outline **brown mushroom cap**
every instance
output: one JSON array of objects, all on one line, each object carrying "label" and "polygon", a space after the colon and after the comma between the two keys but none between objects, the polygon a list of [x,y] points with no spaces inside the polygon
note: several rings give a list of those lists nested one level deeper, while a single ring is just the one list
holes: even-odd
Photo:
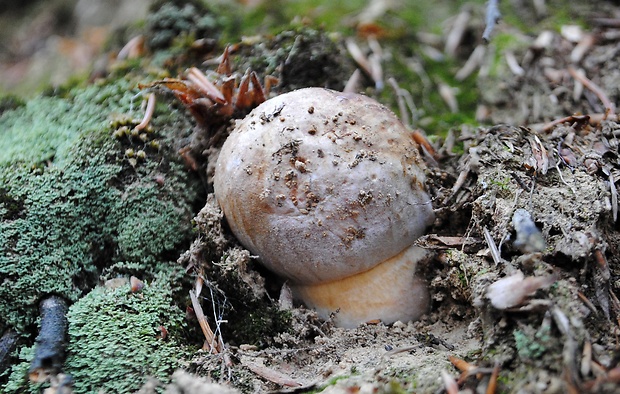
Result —
[{"label": "brown mushroom cap", "polygon": [[333,281],[363,272],[400,253],[417,239],[434,219],[430,198],[425,192],[423,164],[410,133],[390,110],[368,97],[318,88],[306,88],[278,96],[263,103],[238,123],[224,144],[217,162],[214,180],[215,195],[233,232],[244,246],[257,255],[268,268],[296,284],[311,285]]}]

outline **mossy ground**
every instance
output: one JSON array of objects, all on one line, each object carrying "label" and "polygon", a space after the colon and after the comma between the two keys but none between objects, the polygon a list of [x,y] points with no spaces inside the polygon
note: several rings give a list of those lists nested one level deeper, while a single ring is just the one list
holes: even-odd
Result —
[{"label": "mossy ground", "polygon": [[[27,346],[34,338],[38,312],[38,302],[48,294],[60,295],[71,302],[77,301],[99,282],[99,276],[106,267],[108,275],[138,274],[145,279],[154,275],[156,263],[174,264],[179,253],[188,246],[192,232],[191,219],[201,191],[197,177],[189,173],[176,154],[177,141],[191,132],[191,126],[182,113],[160,106],[150,132],[139,138],[113,136],[119,117],[140,118],[142,97],[137,89],[137,80],[127,77],[88,87],[71,89],[60,96],[39,97],[5,111],[0,118],[0,181],[2,185],[0,204],[0,274],[2,281],[0,288],[0,331],[15,330],[22,336],[21,343]],[[126,155],[128,149],[143,150],[145,156],[135,161]],[[133,270],[113,269],[120,263],[126,267],[133,264]],[[2,379],[6,381],[9,371],[4,371]]]}]

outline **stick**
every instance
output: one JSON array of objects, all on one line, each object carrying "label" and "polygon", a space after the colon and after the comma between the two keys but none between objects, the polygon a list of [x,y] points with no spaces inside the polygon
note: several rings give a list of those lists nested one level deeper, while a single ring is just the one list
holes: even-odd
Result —
[{"label": "stick", "polygon": [[597,85],[585,76],[580,74],[574,67],[570,66],[568,68],[569,72],[574,79],[582,83],[585,87],[593,92],[601,101],[605,109],[605,116],[615,115],[615,106],[610,100],[603,90]]},{"label": "stick", "polygon": [[7,362],[10,355],[16,347],[17,343],[18,336],[16,332],[11,330],[7,330],[0,339],[0,370],[4,370],[8,367]]},{"label": "stick", "polygon": [[487,5],[486,16],[486,26],[482,36],[482,38],[487,44],[490,40],[490,36],[494,28],[495,24],[497,24],[501,17],[501,14],[498,7],[499,0],[489,0]]},{"label": "stick", "polygon": [[41,317],[41,324],[39,334],[36,339],[35,356],[32,362],[29,372],[29,377],[32,382],[42,382],[46,381],[49,375],[58,373],[61,369],[65,354],[65,340],[68,323],[66,318],[67,308],[66,302],[61,298],[57,296],[51,296],[41,301],[39,306]]}]

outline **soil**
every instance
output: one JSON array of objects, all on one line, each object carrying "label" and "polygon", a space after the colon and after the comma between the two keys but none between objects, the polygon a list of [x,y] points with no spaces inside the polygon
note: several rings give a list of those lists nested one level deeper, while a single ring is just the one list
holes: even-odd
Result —
[{"label": "soil", "polygon": [[[285,283],[262,268],[257,260],[235,240],[211,194],[196,220],[199,236],[179,261],[217,295],[212,298],[228,311],[224,322],[212,322],[225,346],[223,352],[200,351],[185,367],[190,374],[178,373],[167,391],[188,393],[223,392],[225,386],[234,392],[415,393],[450,392],[452,383],[464,392],[558,393],[565,392],[619,392],[620,330],[620,237],[617,229],[620,128],[614,107],[620,102],[620,76],[617,54],[620,50],[620,7],[611,2],[595,2],[587,7],[583,25],[573,37],[564,29],[536,29],[528,34],[506,25],[497,26],[499,33],[518,38],[519,43],[503,51],[492,41],[479,65],[476,81],[480,95],[476,120],[485,126],[459,125],[440,137],[431,139],[435,153],[426,152],[427,187],[432,197],[437,220],[417,244],[432,252],[432,257],[419,269],[431,291],[430,310],[418,321],[388,325],[373,321],[354,329],[342,329],[318,318],[314,312],[290,300]],[[197,130],[192,154],[210,172],[218,147],[205,148],[204,130]],[[465,24],[466,31],[478,31],[481,20],[474,18]],[[384,59],[398,56],[398,47],[385,46]],[[469,44],[469,51],[454,60],[461,67],[476,45]],[[141,392],[154,392],[156,384],[148,383]],[[520,67],[507,67],[513,55]],[[584,74],[593,85],[577,77],[575,72]],[[197,385],[204,380],[221,386]],[[439,36],[441,47],[448,33]],[[204,301],[205,313],[212,306]]]}]

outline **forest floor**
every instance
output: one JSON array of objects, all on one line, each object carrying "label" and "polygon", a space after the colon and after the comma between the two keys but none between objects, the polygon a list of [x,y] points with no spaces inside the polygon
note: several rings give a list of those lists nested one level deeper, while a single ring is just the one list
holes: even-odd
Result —
[{"label": "forest floor", "polygon": [[[217,155],[218,141],[205,147],[205,135],[212,136],[216,125],[196,125],[183,156],[186,166],[198,171],[207,203],[194,217],[195,233],[177,263],[185,269],[194,289],[202,287],[202,307],[221,347],[180,356],[184,372],[176,372],[169,385],[149,378],[139,392],[184,392],[361,393],[442,392],[595,393],[620,392],[620,238],[617,224],[620,171],[620,122],[616,113],[620,97],[620,8],[616,2],[546,2],[510,2],[502,5],[503,17],[485,44],[481,38],[485,27],[484,4],[476,3],[460,7],[441,1],[428,20],[443,20],[439,27],[423,26],[412,32],[407,26],[409,14],[399,2],[373,1],[366,8],[350,11],[337,23],[320,13],[286,9],[288,2],[282,2],[281,19],[296,11],[302,15],[285,27],[233,42],[232,62],[241,75],[249,65],[262,77],[273,74],[280,81],[272,95],[312,84],[342,90],[355,68],[364,70],[357,89],[394,109],[408,126],[427,133],[434,152],[424,151],[428,187],[437,219],[417,244],[432,252],[432,257],[419,270],[430,286],[431,308],[418,322],[368,323],[354,329],[337,328],[301,305],[282,309],[278,303],[283,281],[266,272],[233,237],[211,195],[212,158]],[[150,57],[165,52],[166,60],[156,66],[176,71],[199,58],[204,69],[215,69],[226,40],[235,35],[224,29],[219,41],[195,40],[190,46],[154,45],[154,23],[138,56]],[[258,1],[247,14],[267,19],[268,7]],[[203,341],[196,321],[190,319],[192,340],[194,344]],[[23,85],[11,80],[7,91]],[[325,30],[315,28],[323,15]],[[264,310],[268,319],[252,316]],[[179,106],[169,94],[166,103]],[[113,67],[106,63],[97,72]],[[25,56],[20,62],[35,62]]]}]

